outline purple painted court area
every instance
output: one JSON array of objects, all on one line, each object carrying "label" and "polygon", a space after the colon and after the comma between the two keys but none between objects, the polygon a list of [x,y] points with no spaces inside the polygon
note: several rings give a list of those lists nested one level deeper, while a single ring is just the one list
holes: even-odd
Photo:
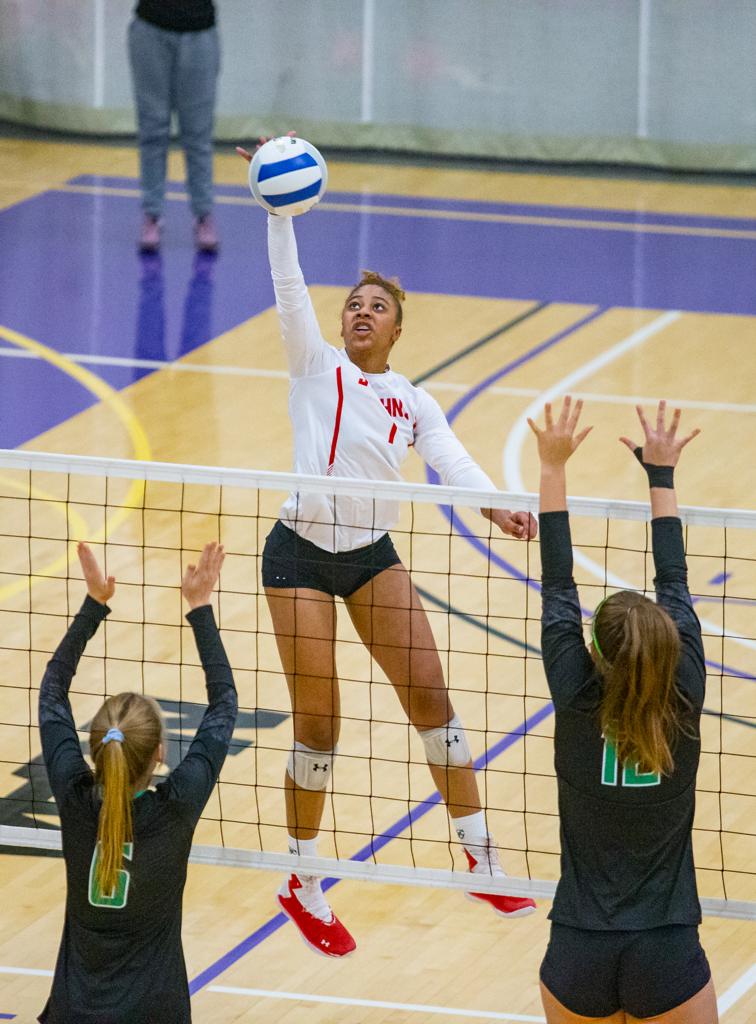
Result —
[{"label": "purple painted court area", "polygon": [[[440,293],[558,302],[756,315],[756,239],[686,235],[690,228],[754,230],[754,221],[580,209],[329,193],[330,202],[361,203],[365,212],[345,213],[320,209],[296,222],[304,274],[310,283],[348,286],[364,265],[400,276],[408,289]],[[160,257],[139,258],[133,244],[140,211],[137,197],[51,191],[0,212],[0,323],[62,352],[172,361],[269,307],[273,301],[265,245],[265,217],[261,209],[218,202],[216,210],[223,242],[220,257],[198,259],[192,250],[189,213],[185,199],[167,201],[164,250]],[[5,398],[0,415],[0,447],[15,447],[93,403],[93,395],[60,371],[42,370],[38,361],[1,357],[0,368]],[[459,212],[597,220],[633,226],[638,230],[577,228],[457,220],[442,216]],[[96,366],[90,369],[118,389],[150,372],[149,368]],[[138,188],[131,178],[74,178],[78,185]],[[370,213],[374,205],[436,212],[432,217]],[[248,196],[246,187],[222,186],[218,196]],[[674,234],[655,234],[643,228],[656,223],[675,228]]]}]

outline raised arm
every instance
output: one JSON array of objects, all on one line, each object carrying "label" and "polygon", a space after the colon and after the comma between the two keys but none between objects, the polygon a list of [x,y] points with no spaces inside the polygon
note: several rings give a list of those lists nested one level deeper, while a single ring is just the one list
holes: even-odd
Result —
[{"label": "raised arm", "polygon": [[230,666],[215,620],[210,600],[226,553],[220,545],[211,543],[206,545],[197,564],[188,566],[182,581],[182,592],[190,608],[186,617],[192,627],[206,682],[208,705],[196,734],[185,757],[171,775],[168,783],[173,797],[183,804],[192,824],[196,823],[214,787],[226,756],[232,735],[238,707],[236,690]]},{"label": "raised arm", "polygon": [[[293,223],[294,218],[269,214],[267,230],[269,258],[280,326],[291,377],[299,377],[321,372],[333,365],[335,360],[335,351],[323,338],[299,262]],[[237,146],[237,151],[248,163],[252,158],[252,154]]]},{"label": "raised arm", "polygon": [[582,617],[577,589],[573,577],[573,556],[566,493],[566,462],[590,432],[590,426],[575,434],[582,406],[582,401],[576,402],[573,410],[571,397],[566,396],[559,417],[555,423],[550,403],[545,405],[545,429],[540,429],[532,420],[528,422],[537,439],[541,466],[540,483],[540,516],[542,579],[542,652],[548,684],[556,706],[567,703],[584,682],[593,665],[583,640]]},{"label": "raised arm", "polygon": [[625,437],[619,438],[633,453],[643,467],[648,477],[652,518],[652,548],[656,574],[654,582],[658,602],[670,615],[678,628],[683,650],[683,663],[679,674],[680,684],[690,696],[702,703],[705,683],[705,664],[700,624],[693,608],[688,587],[686,558],[674,484],[674,471],[684,447],[700,433],[697,428],[682,438],[676,437],[682,411],[674,409],[670,427],[666,427],[666,402],[662,400],[658,406],[655,426],[650,425],[640,405],[637,411],[644,437],[642,446]]},{"label": "raised arm", "polygon": [[68,695],[70,686],[87,643],[110,610],[106,604],[115,591],[115,578],[103,575],[89,547],[82,542],[78,547],[78,553],[87,585],[87,596],[48,664],[41,684],[39,698],[39,724],[43,755],[52,792],[59,806],[71,779],[90,771],[82,754]]}]

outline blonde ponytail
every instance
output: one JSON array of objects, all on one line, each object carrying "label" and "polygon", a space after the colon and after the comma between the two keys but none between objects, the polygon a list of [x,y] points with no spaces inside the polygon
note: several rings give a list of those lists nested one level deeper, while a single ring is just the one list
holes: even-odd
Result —
[{"label": "blonde ponytail", "polygon": [[679,635],[673,621],[664,609],[642,595],[626,590],[610,596],[596,611],[593,634],[598,667],[603,677],[603,690],[599,713],[602,732],[615,745],[619,763],[635,765],[640,773],[670,774],[674,768],[673,750],[680,729],[680,710],[683,703],[675,685],[680,653]]},{"label": "blonde ponytail", "polygon": [[124,693],[107,699],[93,719],[90,734],[90,748],[95,765],[96,779],[102,790],[102,802],[99,814],[97,839],[99,854],[96,860],[95,881],[98,894],[107,898],[116,891],[119,872],[122,868],[124,845],[133,841],[132,804],[134,784],[149,770],[162,738],[162,720],[156,701],[137,693]]},{"label": "blonde ponytail", "polygon": [[131,807],[132,795],[128,767],[121,742],[114,738],[107,742],[105,737],[99,760],[99,771],[102,790],[102,804],[99,815],[98,832],[99,856],[97,860],[95,879],[98,893],[103,896],[108,896],[115,891],[119,872],[122,866],[124,843],[132,841],[132,820]]}]

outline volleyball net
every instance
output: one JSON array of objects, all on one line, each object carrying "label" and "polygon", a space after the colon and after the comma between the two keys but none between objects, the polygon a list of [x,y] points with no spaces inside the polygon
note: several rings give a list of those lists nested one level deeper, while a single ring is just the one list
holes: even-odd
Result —
[{"label": "volleyball net", "polygon": [[[227,553],[214,606],[239,692],[239,717],[227,760],[195,834],[194,861],[407,884],[470,888],[463,853],[430,777],[422,743],[408,722],[392,687],[359,639],[343,603],[337,599],[336,657],[341,696],[341,734],[325,808],[318,858],[288,855],[283,776],[292,741],[291,708],[261,580],[261,550],[288,492],[326,494],[337,514],[341,497],[358,498],[365,511],[397,501],[400,521],[390,534],[427,610],[455,710],[465,725],[487,819],[509,877],[504,883],[476,875],[476,890],[551,896],[559,871],[559,828],[553,756],[553,715],[540,654],[540,545],[504,537],[476,511],[482,506],[537,510],[536,496],[496,494],[418,484],[376,482],[12,451],[0,453],[0,845],[17,848],[58,849],[60,824],[43,765],[37,723],[38,690],[46,664],[85,595],[74,543],[86,539],[117,584],[111,614],[88,645],[69,695],[85,753],[89,723],[105,696],[131,689],[155,696],[165,717],[168,772],[185,754],[206,706],[204,678],[182,605],[180,574],[208,540],[221,540]],[[708,671],[693,851],[704,911],[729,916],[756,916],[756,512],[683,508],[691,592],[702,624]],[[586,621],[602,598],[619,587],[654,592],[648,505],[575,498],[570,501],[577,582]]]}]

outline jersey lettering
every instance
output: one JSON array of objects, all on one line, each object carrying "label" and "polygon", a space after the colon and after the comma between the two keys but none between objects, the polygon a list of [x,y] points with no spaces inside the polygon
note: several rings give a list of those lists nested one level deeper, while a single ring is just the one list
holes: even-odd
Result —
[{"label": "jersey lettering", "polygon": [[409,414],[404,409],[402,400],[392,397],[380,399],[381,403],[392,418],[401,418],[409,421]]},{"label": "jersey lettering", "polygon": [[[618,760],[616,746],[608,739],[604,738],[601,779],[602,785],[616,786],[618,782]],[[622,767],[622,787],[656,786],[661,784],[661,777],[659,773],[642,773],[638,771],[638,766],[625,763]]]},{"label": "jersey lettering", "polygon": [[[127,903],[130,880],[130,872],[124,868],[118,871],[115,889],[107,896],[100,894],[96,880],[96,869],[99,858],[100,848],[100,843],[98,842],[93,853],[89,876],[89,902],[92,906],[116,909],[123,909]],[[123,844],[123,856],[125,860],[131,861],[133,854],[133,842]]]}]

